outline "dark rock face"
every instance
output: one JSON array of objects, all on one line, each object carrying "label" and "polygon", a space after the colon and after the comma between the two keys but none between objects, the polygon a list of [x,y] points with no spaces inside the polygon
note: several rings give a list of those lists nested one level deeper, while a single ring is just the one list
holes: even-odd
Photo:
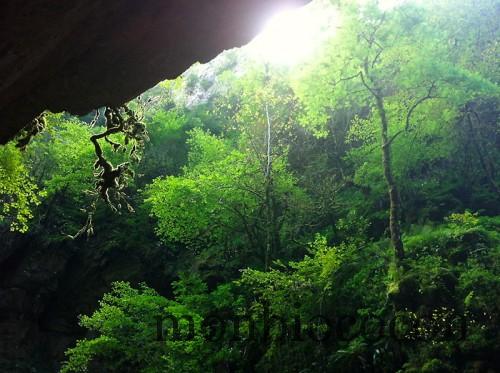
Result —
[{"label": "dark rock face", "polygon": [[168,249],[158,244],[136,249],[126,248],[118,242],[103,251],[99,246],[99,241],[94,240],[86,241],[61,240],[49,243],[39,234],[20,235],[7,233],[2,238],[3,245],[0,249],[0,372],[55,372],[64,358],[64,351],[68,348],[74,346],[76,340],[84,337],[84,330],[78,326],[78,315],[91,313],[96,309],[98,301],[109,289],[113,281],[128,281],[135,285],[141,282],[146,282],[166,295],[170,292],[168,284],[176,278],[172,267],[173,259]]},{"label": "dark rock face", "polygon": [[197,61],[208,61],[223,50],[245,44],[257,33],[265,20],[281,7],[305,4],[308,0],[78,0],[4,0],[0,7],[0,143],[5,143],[21,130],[28,122],[45,109],[57,112],[65,110],[79,116],[104,105],[118,105],[133,98],[163,79],[176,77]]}]

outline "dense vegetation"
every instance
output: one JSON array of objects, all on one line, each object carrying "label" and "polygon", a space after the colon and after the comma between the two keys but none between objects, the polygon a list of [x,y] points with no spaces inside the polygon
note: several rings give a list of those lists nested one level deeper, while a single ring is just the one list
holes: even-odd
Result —
[{"label": "dense vegetation", "polygon": [[[228,51],[209,64],[195,66],[177,80],[162,83],[129,106],[144,113],[150,140],[129,167],[136,173],[120,186],[120,198],[107,203],[95,192],[95,146],[88,138],[104,131],[102,118],[92,127],[90,118],[74,118],[64,114],[47,114],[47,130],[36,136],[22,153],[13,143],[0,149],[0,229],[26,232],[48,241],[85,240],[99,251],[116,245],[132,250],[165,250],[173,254],[163,258],[173,266],[179,279],[156,290],[145,284],[114,283],[93,314],[80,317],[88,335],[67,352],[62,372],[259,371],[308,372],[332,371],[479,372],[499,366],[500,222],[499,32],[500,3],[493,0],[449,0],[416,5],[411,2],[383,12],[372,2],[337,1],[341,24],[311,60],[291,69],[255,61],[242,50]],[[102,146],[107,158],[115,165],[128,160],[132,145],[115,146],[124,136],[118,133]],[[173,316],[179,319],[179,333],[175,334]]]}]

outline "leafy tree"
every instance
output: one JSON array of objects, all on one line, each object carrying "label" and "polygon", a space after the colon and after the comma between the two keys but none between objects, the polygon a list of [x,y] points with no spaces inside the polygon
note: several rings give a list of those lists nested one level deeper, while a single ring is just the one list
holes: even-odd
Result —
[{"label": "leafy tree", "polygon": [[[158,219],[157,231],[161,237],[169,241],[176,241],[184,243],[197,251],[207,246],[217,248],[230,258],[241,255],[248,260],[257,253],[261,253],[260,258],[256,258],[258,263],[265,258],[266,248],[263,244],[266,220],[264,211],[266,199],[265,192],[265,177],[257,160],[233,148],[225,141],[201,130],[194,130],[189,141],[191,148],[188,165],[185,169],[183,176],[156,180],[149,189],[147,202],[151,204],[152,212]],[[282,161],[275,161],[275,185],[277,197],[286,208],[277,218],[281,227],[279,240],[287,240],[297,233],[300,208],[307,200],[295,183],[293,176],[288,173]]]},{"label": "leafy tree", "polygon": [[75,198],[75,203],[79,203],[82,207],[86,201],[83,191],[92,189],[94,181],[92,167],[94,157],[92,144],[89,140],[92,132],[89,126],[74,118],[65,118],[60,115],[51,115],[48,119],[48,128],[43,134],[39,135],[27,149],[26,157],[31,167],[33,177],[46,188],[49,198],[58,193],[67,193]]},{"label": "leafy tree", "polygon": [[[144,371],[208,371],[471,372],[498,367],[498,311],[500,240],[498,97],[498,2],[494,0],[407,2],[384,8],[374,1],[317,1],[317,11],[338,7],[339,21],[336,35],[329,35],[334,23],[322,25],[329,38],[309,61],[295,67],[278,67],[252,60],[244,50],[230,50],[206,65],[197,64],[175,81],[165,81],[125,106],[104,109],[104,118],[92,120],[93,114],[78,119],[65,114],[45,114],[29,125],[18,143],[25,149],[22,153],[11,144],[0,149],[0,219],[6,238],[0,260],[15,268],[2,273],[2,283],[10,284],[9,273],[26,274],[26,279],[56,279],[57,290],[35,302],[51,301],[48,309],[67,312],[66,291],[85,290],[85,301],[103,288],[112,288],[79,324],[87,331],[68,352],[61,371]],[[31,276],[31,261],[24,255],[52,253],[55,245],[65,253],[56,264],[70,258],[66,269],[53,274],[53,260],[37,264],[41,276]],[[131,214],[112,213],[104,202],[115,192],[138,212]],[[90,289],[70,289],[75,270],[92,278]],[[78,230],[91,213],[85,228],[96,232],[85,240],[68,240],[68,234]],[[169,315],[180,319],[181,333],[173,338]],[[158,341],[158,317],[164,318],[165,341]],[[27,238],[6,229],[26,231],[31,216],[35,216]],[[0,356],[0,370],[11,371],[20,367],[4,366]],[[125,184],[131,170],[137,177]],[[151,141],[145,144],[147,126]],[[119,211],[116,198],[109,200]],[[129,285],[147,280],[148,285]]]},{"label": "leafy tree", "polygon": [[445,98],[453,111],[478,94],[498,96],[498,88],[486,79],[461,67],[456,67],[446,41],[440,38],[439,30],[433,24],[425,23],[425,11],[413,5],[402,6],[389,13],[381,11],[375,2],[365,2],[358,4],[341,4],[342,27],[336,38],[332,41],[325,59],[314,63],[306,75],[305,88],[298,89],[308,107],[309,119],[314,124],[324,123],[327,117],[325,112],[329,107],[340,108],[368,103],[364,117],[353,117],[355,129],[357,124],[363,132],[374,122],[379,127],[374,130],[380,140],[382,171],[387,186],[386,190],[389,202],[389,226],[392,244],[398,261],[403,259],[404,253],[401,229],[401,215],[400,188],[394,174],[393,144],[398,137],[405,133],[412,132],[424,119],[422,113],[429,109],[435,100]]},{"label": "leafy tree", "polygon": [[[167,300],[159,295],[153,290],[144,286],[139,289],[134,289],[127,283],[119,282],[114,284],[111,292],[105,295],[100,304],[100,308],[90,316],[83,316],[80,321],[81,325],[97,334],[95,338],[78,341],[75,347],[67,351],[68,361],[63,365],[62,372],[84,372],[95,369],[111,372],[151,372],[175,370],[181,372],[194,372],[199,370],[204,364],[202,352],[204,347],[199,331],[201,321],[200,316],[181,304]],[[197,332],[192,339],[185,336],[177,338],[169,338],[165,341],[159,341],[157,333],[157,319],[166,315],[172,315],[179,318],[191,316]],[[189,333],[188,321],[181,319],[180,332]]]},{"label": "leafy tree", "polygon": [[39,189],[34,180],[30,177],[28,169],[23,161],[23,157],[19,151],[12,142],[7,145],[0,147],[0,224],[7,225],[11,231],[27,232],[29,221],[33,216],[32,209],[41,203],[41,198],[46,194]]}]

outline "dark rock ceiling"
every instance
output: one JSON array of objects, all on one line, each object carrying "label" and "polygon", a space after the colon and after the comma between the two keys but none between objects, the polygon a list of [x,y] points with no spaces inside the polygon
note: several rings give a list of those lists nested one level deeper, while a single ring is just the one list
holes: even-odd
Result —
[{"label": "dark rock ceiling", "polygon": [[98,107],[118,105],[133,98],[162,80],[177,77],[196,61],[206,62],[225,49],[245,45],[257,33],[267,18],[281,7],[301,5],[309,0],[46,0],[3,0],[0,5],[0,143],[5,143],[14,136],[32,119],[45,109],[56,112],[65,110],[73,114],[82,115]]}]

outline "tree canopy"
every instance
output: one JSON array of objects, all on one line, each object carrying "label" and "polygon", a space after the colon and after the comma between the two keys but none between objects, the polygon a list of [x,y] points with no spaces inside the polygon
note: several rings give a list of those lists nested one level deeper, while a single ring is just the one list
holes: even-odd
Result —
[{"label": "tree canopy", "polygon": [[[200,371],[481,372],[498,364],[498,318],[500,286],[500,158],[498,32],[499,2],[492,0],[406,2],[388,7],[369,1],[318,1],[314,4],[337,20],[339,26],[325,24],[321,47],[307,60],[295,66],[280,66],[254,58],[245,48],[225,52],[207,65],[195,65],[176,81],[165,81],[124,107],[101,109],[101,116],[73,117],[66,114],[46,114],[47,127],[21,151],[12,143],[0,149],[0,228],[19,241],[22,233],[44,238],[44,243],[59,242],[106,251],[135,250],[170,269],[176,280],[165,275],[164,285],[130,282],[125,274],[110,287],[95,310],[80,318],[80,325],[89,332],[66,351],[62,372],[108,371],[113,372]],[[159,325],[158,318],[171,319],[181,319],[178,338],[157,340],[159,330],[169,334],[177,324]],[[109,198],[101,198],[107,173],[120,171],[105,188]],[[220,319],[228,321],[226,329],[220,327]]]}]

